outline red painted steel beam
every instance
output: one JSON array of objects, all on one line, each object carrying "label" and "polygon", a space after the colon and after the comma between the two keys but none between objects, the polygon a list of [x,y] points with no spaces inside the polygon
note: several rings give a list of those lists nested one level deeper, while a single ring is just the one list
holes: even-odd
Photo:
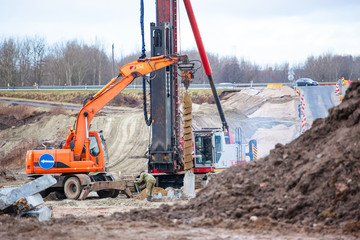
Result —
[{"label": "red painted steel beam", "polygon": [[214,82],[212,76],[212,72],[203,43],[200,33],[192,7],[190,0],[183,0],[187,13],[192,29],[197,46],[200,56],[204,69],[206,75],[207,75],[212,91],[215,101],[222,123],[225,134],[226,135],[228,136],[229,141],[225,142],[229,143],[233,144],[234,142],[228,125],[226,121],[225,117],[220,101],[219,97],[216,90]]},{"label": "red painted steel beam", "polygon": [[163,26],[163,23],[167,22],[170,23],[170,1],[172,0],[157,0],[156,3],[156,13],[157,25],[159,26]]},{"label": "red painted steel beam", "polygon": [[203,65],[205,73],[208,76],[212,74],[212,72],[203,43],[200,33],[195,17],[190,0],[184,0],[184,2],[187,13],[193,32],[198,49]]}]

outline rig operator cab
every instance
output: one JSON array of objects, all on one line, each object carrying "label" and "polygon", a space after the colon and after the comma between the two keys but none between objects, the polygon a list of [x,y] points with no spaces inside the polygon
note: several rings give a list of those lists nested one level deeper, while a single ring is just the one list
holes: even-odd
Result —
[{"label": "rig operator cab", "polygon": [[240,144],[227,144],[225,140],[225,135],[223,130],[219,128],[207,128],[199,130],[194,130],[194,166],[194,173],[199,173],[216,172],[228,168],[232,166],[240,163],[241,157],[238,153],[239,153]]}]

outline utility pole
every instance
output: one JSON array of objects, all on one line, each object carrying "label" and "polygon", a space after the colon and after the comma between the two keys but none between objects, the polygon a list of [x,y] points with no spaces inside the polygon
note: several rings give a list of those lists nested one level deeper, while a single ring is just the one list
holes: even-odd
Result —
[{"label": "utility pole", "polygon": [[115,69],[114,54],[114,42],[112,45],[112,58],[113,72],[113,77],[117,76],[115,74]]}]

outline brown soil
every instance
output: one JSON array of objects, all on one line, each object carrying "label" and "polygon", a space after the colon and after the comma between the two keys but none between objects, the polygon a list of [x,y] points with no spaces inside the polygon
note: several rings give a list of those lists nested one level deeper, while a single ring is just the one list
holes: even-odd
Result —
[{"label": "brown soil", "polygon": [[[30,125],[37,122],[46,116],[52,115],[59,110],[51,111],[45,111],[38,108],[31,107],[22,105],[1,105],[0,110],[0,130],[15,129],[26,125]],[[26,151],[40,145],[40,142],[36,139],[29,136],[22,136],[19,140],[20,143],[12,147],[10,151],[5,147],[9,140],[9,136],[5,135],[0,141],[0,164],[2,168],[0,175],[6,175],[8,179],[10,174],[12,176],[10,169],[19,168],[24,166],[24,156],[26,155]]]},{"label": "brown soil", "polygon": [[[131,108],[137,107],[141,107],[142,105],[142,96],[139,95],[141,94],[119,94],[106,105],[111,106],[120,106],[133,107]],[[71,103],[80,104],[78,103],[84,104],[90,99],[92,98],[94,94],[93,93],[89,93],[87,94],[77,95],[77,96],[69,101]]]},{"label": "brown soil", "polygon": [[[176,222],[140,221],[120,221],[115,218],[120,214],[115,212],[111,218],[101,215],[92,218],[84,217],[76,217],[70,213],[66,217],[55,219],[49,222],[39,222],[32,219],[26,219],[18,220],[8,216],[0,216],[1,225],[0,228],[0,239],[61,239],[65,240],[78,239],[129,239],[133,240],[152,239],[196,240],[238,239],[243,240],[255,239],[260,240],[276,239],[283,240],[312,240],[316,239],[329,240],[350,239],[355,240],[356,237],[337,235],[327,235],[305,232],[300,229],[288,226],[286,229],[279,229],[269,230],[269,225],[265,221],[257,223],[257,226],[249,227],[238,225],[232,229],[215,227],[195,227]],[[153,211],[159,212],[163,209],[157,209]]]},{"label": "brown soil", "polygon": [[14,105],[7,105],[1,104],[0,107],[0,130],[3,130],[9,128],[13,128],[21,126],[25,124],[27,124],[32,123],[37,121],[46,115],[50,114],[42,110],[40,110],[36,108],[26,106]]},{"label": "brown soil", "polygon": [[246,222],[252,217],[261,219],[261,225],[272,226],[281,223],[316,228],[320,226],[323,231],[330,229],[356,234],[360,233],[360,123],[360,82],[351,85],[342,103],[337,107],[331,109],[328,117],[324,119],[317,119],[311,128],[298,138],[285,146],[278,144],[269,156],[259,161],[243,165],[238,165],[222,172],[212,179],[208,186],[201,191],[196,198],[190,201],[188,205],[170,207],[164,205],[161,212],[145,211],[131,211],[127,214],[112,216],[119,221],[129,220],[136,221],[143,220],[161,222],[167,220],[172,223],[175,219],[183,223],[190,223],[194,226],[226,226]]},{"label": "brown soil", "polygon": [[[25,174],[19,174],[19,172],[23,172],[23,168],[25,164],[24,159],[27,150],[39,145],[38,141],[34,139],[21,140],[22,143],[16,146],[9,151],[4,150],[4,147],[9,139],[3,137],[0,141],[0,186],[7,182],[20,181],[25,181],[26,179]],[[50,113],[43,111],[35,108],[24,106],[11,105],[7,106],[5,105],[1,105],[0,110],[0,130],[10,129],[14,129],[21,126],[39,121],[39,120]]]}]

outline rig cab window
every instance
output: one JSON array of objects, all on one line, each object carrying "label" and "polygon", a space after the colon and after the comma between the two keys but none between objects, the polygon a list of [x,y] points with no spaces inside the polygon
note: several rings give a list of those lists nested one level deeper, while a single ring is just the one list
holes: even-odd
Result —
[{"label": "rig cab window", "polygon": [[197,160],[196,160],[198,164],[211,164],[212,162],[212,141],[211,136],[202,136],[200,137],[196,137],[195,142],[196,140],[195,146],[196,144],[196,155],[201,155],[201,158],[197,158]]}]

